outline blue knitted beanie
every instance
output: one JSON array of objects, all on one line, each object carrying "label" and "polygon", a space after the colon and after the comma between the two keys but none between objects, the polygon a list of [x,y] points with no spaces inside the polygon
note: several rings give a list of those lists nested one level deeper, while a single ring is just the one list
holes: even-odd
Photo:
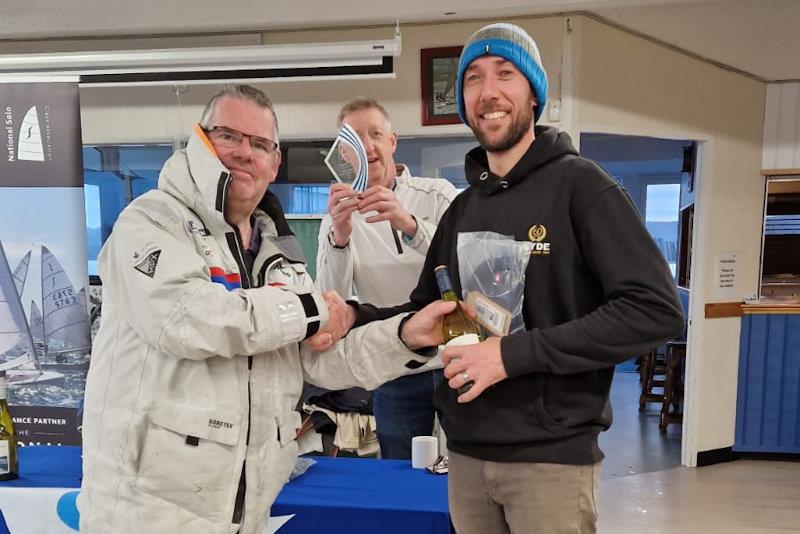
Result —
[{"label": "blue knitted beanie", "polygon": [[459,62],[456,87],[457,93],[458,114],[463,123],[467,124],[463,91],[463,74],[470,63],[480,56],[487,55],[502,57],[515,65],[529,81],[538,102],[534,112],[537,123],[545,106],[548,92],[548,83],[546,74],[542,66],[539,52],[535,41],[521,28],[515,25],[506,23],[495,23],[483,27],[473,34],[464,45]]}]

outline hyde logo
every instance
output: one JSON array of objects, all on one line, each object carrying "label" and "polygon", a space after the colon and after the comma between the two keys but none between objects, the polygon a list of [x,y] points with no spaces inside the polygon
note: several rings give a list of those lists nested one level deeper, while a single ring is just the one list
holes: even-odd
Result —
[{"label": "hyde logo", "polygon": [[544,241],[547,235],[547,231],[546,226],[539,224],[530,227],[528,231],[528,238],[532,243],[531,255],[549,255],[550,253],[551,243]]}]

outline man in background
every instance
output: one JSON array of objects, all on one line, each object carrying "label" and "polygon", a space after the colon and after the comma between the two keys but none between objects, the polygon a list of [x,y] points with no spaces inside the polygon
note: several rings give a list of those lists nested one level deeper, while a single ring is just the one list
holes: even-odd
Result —
[{"label": "man in background", "polygon": [[[358,195],[348,184],[336,183],[331,186],[327,214],[320,225],[317,264],[317,287],[321,290],[335,290],[346,298],[356,295],[360,302],[383,307],[404,303],[415,286],[438,222],[458,192],[448,180],[412,177],[406,165],[397,165],[394,160],[398,139],[384,107],[373,98],[358,97],[343,105],[338,118],[338,127],[347,122],[357,132],[366,149],[368,162],[368,188]],[[411,459],[411,437],[432,434],[435,414],[433,393],[442,381],[442,370],[426,370],[386,383],[373,392],[372,398],[382,459]],[[368,401],[369,392],[347,392],[361,395]]]}]

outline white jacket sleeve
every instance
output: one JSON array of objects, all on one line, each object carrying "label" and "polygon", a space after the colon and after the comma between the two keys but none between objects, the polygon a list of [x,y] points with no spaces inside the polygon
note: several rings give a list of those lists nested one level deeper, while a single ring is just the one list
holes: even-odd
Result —
[{"label": "white jacket sleeve", "polygon": [[436,179],[435,189],[431,191],[433,207],[431,213],[425,214],[410,212],[414,217],[417,224],[417,230],[414,236],[407,244],[422,254],[426,254],[429,248],[434,234],[443,215],[450,205],[453,199],[458,195],[458,191],[452,183],[443,179]]},{"label": "white jacket sleeve", "polygon": [[[385,320],[372,322],[360,327],[352,329],[347,336],[325,352],[313,352],[302,343],[301,354],[305,380],[326,389],[339,390],[351,387],[361,387],[370,391],[388,381],[412,372],[429,362],[431,358],[420,355],[408,349],[398,336],[398,329],[402,320],[407,314],[401,314]],[[442,367],[440,359],[438,367]]]},{"label": "white jacket sleeve", "polygon": [[355,295],[353,279],[354,275],[354,262],[351,250],[349,245],[341,249],[335,247],[329,242],[328,235],[332,226],[332,221],[330,215],[325,215],[321,222],[318,237],[318,251],[316,267],[316,287],[321,291],[334,290],[345,299],[350,299]]},{"label": "white jacket sleeve", "polygon": [[[186,236],[178,218],[167,216],[155,218],[145,202],[125,210],[116,223],[114,231],[99,255],[100,272],[104,287],[104,318],[126,321],[143,340],[160,350],[177,358],[200,359],[216,356],[230,357],[268,352],[303,339],[327,320],[327,308],[320,294],[307,289],[266,287],[228,291],[223,285],[211,281],[209,268]],[[136,268],[144,257],[151,258],[148,273]]]}]

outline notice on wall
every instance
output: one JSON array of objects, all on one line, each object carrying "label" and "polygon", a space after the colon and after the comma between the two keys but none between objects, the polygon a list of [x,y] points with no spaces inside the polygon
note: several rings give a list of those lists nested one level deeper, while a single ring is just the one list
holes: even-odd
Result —
[{"label": "notice on wall", "polygon": [[737,300],[740,298],[737,291],[738,283],[738,253],[732,252],[719,255],[716,262],[715,289],[715,298],[722,300]]}]

